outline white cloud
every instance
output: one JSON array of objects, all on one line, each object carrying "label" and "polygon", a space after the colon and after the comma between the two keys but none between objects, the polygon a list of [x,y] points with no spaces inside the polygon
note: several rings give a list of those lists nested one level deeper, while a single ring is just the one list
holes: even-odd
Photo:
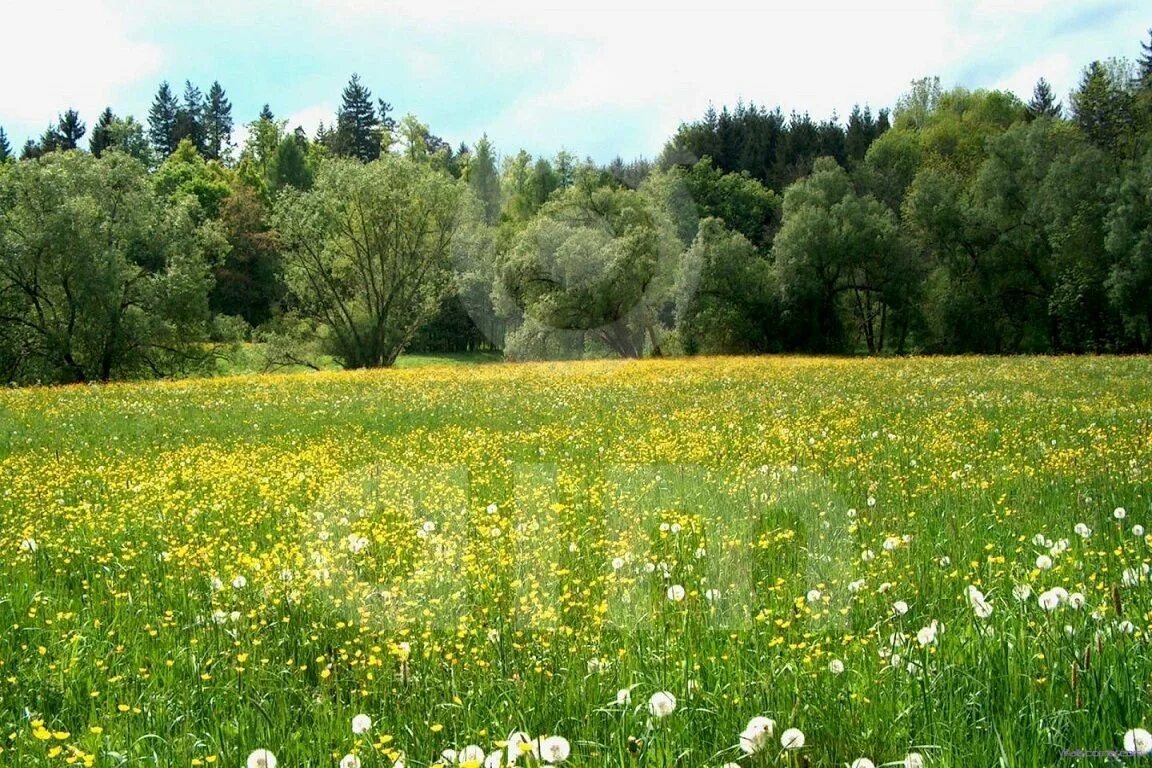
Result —
[{"label": "white cloud", "polygon": [[61,13],[33,3],[11,4],[4,11],[5,30],[3,43],[0,47],[0,72],[6,73],[0,80],[0,122],[12,136],[37,135],[58,112],[69,107],[77,109],[90,127],[103,107],[116,104],[126,88],[136,82],[153,78],[164,58],[159,46],[133,39],[123,14],[100,0],[72,4]]}]

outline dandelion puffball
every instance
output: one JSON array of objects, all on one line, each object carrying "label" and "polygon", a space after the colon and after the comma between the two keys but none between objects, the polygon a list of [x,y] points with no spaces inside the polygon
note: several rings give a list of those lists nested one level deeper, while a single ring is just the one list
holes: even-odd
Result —
[{"label": "dandelion puffball", "polygon": [[616,704],[620,706],[625,706],[631,703],[631,688],[622,688],[617,691],[616,698]]},{"label": "dandelion puffball", "polygon": [[740,735],[739,744],[742,751],[749,755],[755,754],[763,748],[774,735],[775,721],[766,717],[758,716],[751,719],[744,730]]},{"label": "dandelion puffball", "polygon": [[845,666],[842,660],[834,659],[828,665],[829,670],[832,674],[839,675],[845,671]]},{"label": "dandelion puffball", "polygon": [[863,757],[857,759],[852,762],[850,768],[875,768],[874,762],[867,758]]},{"label": "dandelion puffball", "polygon": [[673,694],[665,691],[653,693],[649,700],[649,712],[653,717],[660,718],[670,715],[675,710],[677,702]]},{"label": "dandelion puffball", "polygon": [[1052,567],[1053,563],[1052,559],[1049,555],[1041,554],[1036,559],[1035,564],[1037,569],[1042,570],[1048,570]]},{"label": "dandelion puffball", "polygon": [[340,768],[361,768],[362,764],[360,759],[356,756],[352,754],[347,754],[340,760]]},{"label": "dandelion puffball", "polygon": [[781,738],[781,745],[784,750],[798,750],[805,746],[805,736],[802,731],[796,728],[789,728],[782,733]]},{"label": "dandelion puffball", "polygon": [[668,587],[667,592],[667,598],[674,602],[679,602],[684,600],[686,594],[685,589],[682,585],[676,584]]},{"label": "dandelion puffball", "polygon": [[468,745],[458,753],[457,760],[460,764],[471,763],[478,765],[482,764],[486,755],[483,749],[477,745]]},{"label": "dandelion puffball", "polygon": [[540,757],[545,763],[552,764],[556,764],[562,762],[568,758],[570,754],[570,744],[566,738],[559,736],[551,736],[540,741]]},{"label": "dandelion puffball", "polygon": [[1142,728],[1130,729],[1125,734],[1123,740],[1125,750],[1133,755],[1144,756],[1152,753],[1152,733]]},{"label": "dandelion puffball", "polygon": [[925,764],[925,760],[921,754],[916,752],[910,752],[903,761],[903,768],[924,768]]},{"label": "dandelion puffball", "polygon": [[365,714],[357,714],[352,720],[352,732],[356,735],[361,735],[366,733],[372,728],[372,722],[370,717]]},{"label": "dandelion puffball", "polygon": [[265,749],[257,749],[249,755],[246,762],[247,768],[276,768],[277,764],[277,760],[274,754]]}]

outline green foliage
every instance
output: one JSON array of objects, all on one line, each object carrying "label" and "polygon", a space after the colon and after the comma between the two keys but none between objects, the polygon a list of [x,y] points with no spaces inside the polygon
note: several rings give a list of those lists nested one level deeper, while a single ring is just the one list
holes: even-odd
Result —
[{"label": "green foliage", "polygon": [[168,84],[165,80],[160,85],[149,112],[149,122],[148,136],[156,153],[161,159],[165,159],[174,152],[179,142],[177,136],[178,103]]},{"label": "green foliage", "polygon": [[477,143],[468,164],[465,177],[474,195],[481,201],[485,222],[492,226],[498,222],[502,206],[500,176],[496,166],[495,152],[486,134]]},{"label": "green foliage", "polygon": [[85,153],[54,153],[35,163],[20,163],[0,179],[0,367],[7,379],[73,382],[172,373],[203,355],[192,343],[204,332],[208,319],[207,294],[211,283],[206,264],[226,247],[215,229],[197,225],[185,205],[166,206],[154,192],[142,164],[119,152],[108,153],[99,159]]},{"label": "green foliage", "polygon": [[741,233],[728,230],[723,219],[706,218],[701,223],[694,242],[685,255],[677,277],[676,302],[677,329],[684,351],[689,354],[725,354],[778,351],[782,334],[775,324],[780,315],[779,294],[772,266]]},{"label": "green foliage", "polygon": [[1111,59],[1106,62],[1094,61],[1084,71],[1078,88],[1072,95],[1072,110],[1075,121],[1089,141],[1117,158],[1128,156],[1135,140],[1135,102],[1132,90],[1133,74],[1130,63],[1121,59]]},{"label": "green foliage", "polygon": [[[587,334],[621,357],[639,357],[647,350],[659,355],[662,341],[661,313],[670,300],[676,258],[680,249],[670,222],[639,192],[620,188],[580,184],[556,195],[516,238],[500,269],[500,288],[523,315],[532,338],[568,333]],[[529,331],[521,329],[520,338],[528,338]],[[524,356],[511,348],[512,356]]]},{"label": "green foliage", "polygon": [[284,136],[277,147],[268,168],[267,183],[270,190],[275,193],[287,186],[300,190],[309,190],[313,182],[313,171],[307,156],[308,147],[306,138],[293,134]]},{"label": "green foliage", "polygon": [[233,126],[232,105],[219,81],[214,81],[205,100],[203,110],[204,153],[208,160],[225,160],[231,145],[231,137]]},{"label": "green foliage", "polygon": [[783,223],[772,247],[786,316],[798,342],[821,351],[842,351],[848,348],[850,317],[870,352],[883,352],[895,334],[898,344],[903,335],[905,316],[918,276],[910,261],[893,212],[870,196],[857,194],[847,173],[829,157],[816,162],[811,176],[789,187],[784,196]]},{"label": "green foliage", "polygon": [[277,201],[275,220],[282,239],[285,276],[295,306],[302,315],[324,325],[332,353],[348,367],[389,367],[417,329],[435,313],[452,283],[451,242],[459,217],[460,189],[452,178],[422,163],[388,154],[366,165],[337,159],[323,164],[311,192],[286,189]]},{"label": "green foliage", "polygon": [[246,184],[236,184],[223,202],[219,220],[229,246],[228,253],[213,269],[215,281],[210,297],[210,306],[214,312],[243,318],[249,326],[259,326],[271,320],[284,293],[276,232],[271,229],[268,212],[260,195]]},{"label": "green foliage", "polygon": [[1106,284],[1110,296],[1124,316],[1130,331],[1136,337],[1139,348],[1146,351],[1152,348],[1152,148],[1124,176],[1116,187],[1111,208],[1107,217],[1107,233],[1105,245],[1114,262]]},{"label": "green foliage", "polygon": [[107,107],[100,115],[90,137],[89,150],[92,154],[98,157],[112,145],[111,128],[116,118],[111,108]]},{"label": "green foliage", "polygon": [[80,141],[86,133],[86,125],[80,118],[76,110],[70,109],[58,117],[56,129],[56,148],[64,151],[78,149]]},{"label": "green foliage", "polygon": [[206,162],[193,145],[190,139],[184,138],[174,152],[158,168],[153,178],[156,190],[162,196],[172,199],[187,197],[195,200],[199,218],[219,219],[222,204],[231,192],[228,174],[219,164]]},{"label": "green foliage", "polygon": [[361,83],[358,74],[353,74],[342,94],[342,103],[337,115],[337,122],[334,137],[334,150],[336,155],[355,158],[363,162],[369,162],[378,158],[381,152],[381,145],[385,132],[391,128],[377,113],[370,90]]}]

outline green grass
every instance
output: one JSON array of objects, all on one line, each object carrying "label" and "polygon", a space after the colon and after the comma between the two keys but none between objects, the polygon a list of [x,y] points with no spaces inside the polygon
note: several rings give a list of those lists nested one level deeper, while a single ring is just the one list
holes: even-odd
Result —
[{"label": "green grass", "polygon": [[[1060,756],[1067,749],[1122,749],[1126,730],[1149,726],[1149,540],[1132,527],[1152,524],[1148,477],[1152,448],[1152,361],[1145,358],[830,360],[793,358],[501,365],[413,357],[393,369],[0,391],[0,765],[241,766],[254,748],[269,748],[284,766],[334,766],[353,753],[367,766],[430,765],[444,749],[476,744],[491,752],[514,730],[570,739],[572,766],[844,766],[861,757],[898,766],[915,750],[933,767],[1099,765]],[[776,720],[775,735],[753,756],[740,751],[740,732],[754,715]],[[1055,586],[1082,596],[1047,612],[1036,596]],[[679,701],[669,717],[650,717],[648,698],[664,690]],[[778,738],[790,726],[804,731],[806,747],[785,753]],[[979,587],[993,611],[981,619],[967,593]],[[375,722],[368,734],[352,734],[350,720],[363,712]],[[631,704],[615,704],[620,689],[631,689]]]}]

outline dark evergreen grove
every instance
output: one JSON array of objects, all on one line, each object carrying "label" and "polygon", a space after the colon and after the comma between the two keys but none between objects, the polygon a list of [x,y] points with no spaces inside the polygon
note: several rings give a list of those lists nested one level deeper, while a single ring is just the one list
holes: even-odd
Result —
[{"label": "dark evergreen grove", "polygon": [[6,381],[84,381],[196,372],[221,346],[246,340],[265,352],[268,367],[310,363],[326,355],[351,366],[391,364],[399,351],[503,350],[508,358],[762,353],[901,354],[928,353],[1146,353],[1152,351],[1152,32],[1131,61],[1119,58],[1088,63],[1072,93],[1062,100],[1042,78],[1026,101],[1010,92],[943,88],[935,78],[918,79],[891,108],[855,107],[846,118],[822,118],[749,103],[716,109],[680,126],[655,158],[599,164],[563,151],[551,158],[499,152],[488,136],[454,147],[411,114],[395,120],[391,107],[354,74],[342,91],[338,112],[312,136],[264,106],[236,147],[231,102],[222,84],[160,84],[143,123],[107,108],[89,123],[67,108],[17,151],[0,127],[0,376]]}]

